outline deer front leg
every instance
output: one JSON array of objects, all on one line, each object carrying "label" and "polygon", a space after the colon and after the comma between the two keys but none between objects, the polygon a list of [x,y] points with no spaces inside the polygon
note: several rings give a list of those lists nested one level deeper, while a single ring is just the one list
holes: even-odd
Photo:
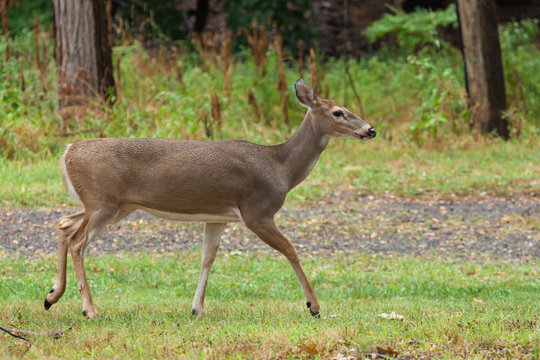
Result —
[{"label": "deer front leg", "polygon": [[314,317],[320,317],[319,313],[320,307],[313,289],[303,270],[297,253],[294,247],[289,241],[277,228],[272,218],[267,220],[252,222],[246,222],[246,226],[258,236],[262,240],[273,248],[281,252],[289,261],[297,276],[303,291],[306,301],[307,306]]},{"label": "deer front leg", "polygon": [[205,292],[210,271],[216,256],[219,247],[221,236],[226,225],[225,223],[205,223],[202,256],[201,270],[197,289],[193,300],[192,309],[192,315],[203,315],[204,307],[203,303],[204,303]]}]

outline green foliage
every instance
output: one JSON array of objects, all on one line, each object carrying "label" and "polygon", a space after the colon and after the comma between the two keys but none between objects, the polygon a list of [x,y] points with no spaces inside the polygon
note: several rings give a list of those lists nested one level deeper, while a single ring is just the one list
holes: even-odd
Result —
[{"label": "green foliage", "polygon": [[6,38],[0,35],[0,53],[4,55],[6,47],[10,47],[10,58],[7,62],[4,56],[0,56],[0,155],[9,158],[29,158],[49,155],[52,149],[54,153],[55,145],[48,140],[47,132],[58,123],[52,112],[57,108],[55,93],[44,88],[42,80],[53,89],[56,85],[55,80],[54,66],[52,62],[52,44],[46,43],[37,47],[39,52],[43,66],[42,73],[35,66],[35,55],[34,38],[32,32],[24,29],[21,34],[13,38]]},{"label": "green foliage", "polygon": [[370,42],[375,42],[387,35],[392,34],[396,36],[398,44],[405,53],[411,53],[418,50],[419,46],[426,45],[432,45],[439,49],[442,45],[436,29],[441,26],[444,27],[451,25],[455,28],[457,27],[457,18],[455,6],[453,3],[444,10],[432,11],[418,7],[413,13],[406,13],[402,10],[388,5],[394,14],[386,14],[380,19],[369,25],[366,30],[366,36]]},{"label": "green foliage", "polygon": [[[267,30],[274,28],[283,35],[284,46],[295,53],[298,42],[301,38],[304,42],[311,42],[316,38],[317,34],[315,28],[307,24],[306,19],[312,10],[311,0],[291,1],[287,0],[225,0],[223,7],[228,14],[227,23],[228,27],[235,32],[252,29],[252,20],[254,20],[259,24],[263,24]],[[248,44],[244,37],[240,37],[236,39],[236,46]]]},{"label": "green foliage", "polygon": [[508,24],[499,32],[499,35],[502,46],[509,49],[527,48],[533,46],[536,39],[540,34],[539,19],[526,19],[519,22],[515,21]]},{"label": "green foliage", "polygon": [[152,0],[142,0],[140,1],[134,1],[129,5],[124,7],[122,17],[129,23],[132,28],[136,28],[143,31],[145,35],[151,38],[159,38],[164,36],[171,40],[181,40],[186,38],[183,30],[184,20],[181,12],[177,10],[174,1]]},{"label": "green foliage", "polygon": [[416,67],[416,79],[425,85],[423,92],[422,101],[415,110],[413,119],[410,124],[411,136],[415,142],[422,143],[429,135],[438,138],[443,133],[448,134],[452,133],[457,134],[470,130],[471,126],[468,124],[470,111],[464,101],[465,97],[464,89],[460,89],[460,82],[456,76],[457,74],[450,68],[446,68],[436,64],[430,56],[422,56],[412,55],[408,57],[408,62]]},{"label": "green foliage", "polygon": [[35,21],[35,17],[37,17],[40,24],[45,28],[49,28],[53,24],[51,0],[20,0],[22,1],[17,1],[15,6],[8,6],[8,11],[9,29],[11,35],[18,35],[33,28]]},{"label": "green foliage", "polygon": [[539,19],[529,19],[524,21],[510,23],[499,30],[501,45],[507,100],[509,107],[507,114],[513,129],[513,136],[518,136],[521,129],[527,122],[534,124],[537,132],[540,132],[540,70],[540,49],[534,44],[540,40]]}]

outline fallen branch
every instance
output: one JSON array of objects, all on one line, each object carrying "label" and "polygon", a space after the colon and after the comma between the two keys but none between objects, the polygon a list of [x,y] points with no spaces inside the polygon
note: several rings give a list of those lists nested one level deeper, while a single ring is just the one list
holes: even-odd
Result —
[{"label": "fallen branch", "polygon": [[20,334],[30,336],[48,336],[52,337],[56,339],[60,337],[59,336],[63,334],[71,329],[71,327],[65,330],[60,330],[52,331],[44,333],[40,333],[29,331],[22,330],[15,328],[14,328],[10,331],[12,331],[16,334]]},{"label": "fallen branch", "polygon": [[56,339],[67,331],[71,330],[71,327],[65,330],[60,330],[52,331],[44,333],[40,333],[29,331],[22,330],[15,328],[13,328],[9,330],[4,328],[0,326],[0,329],[10,335],[25,341],[29,343],[32,342],[27,338],[21,335],[32,336],[48,336],[52,337]]},{"label": "fallen branch", "polygon": [[29,343],[30,345],[30,341],[29,339],[14,333],[0,326],[0,330],[1,330],[14,337],[17,338],[21,339]]}]

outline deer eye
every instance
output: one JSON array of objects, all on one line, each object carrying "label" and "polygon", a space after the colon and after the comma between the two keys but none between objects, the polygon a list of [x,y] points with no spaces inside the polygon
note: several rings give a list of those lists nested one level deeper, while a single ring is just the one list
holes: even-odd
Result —
[{"label": "deer eye", "polygon": [[343,112],[340,110],[335,110],[337,111],[333,111],[332,114],[334,116],[338,117],[343,116]]}]

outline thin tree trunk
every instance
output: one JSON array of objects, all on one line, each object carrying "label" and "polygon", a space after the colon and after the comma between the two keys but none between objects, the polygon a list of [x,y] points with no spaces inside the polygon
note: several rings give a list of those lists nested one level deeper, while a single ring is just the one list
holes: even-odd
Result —
[{"label": "thin tree trunk", "polygon": [[115,95],[112,66],[111,51],[108,41],[108,33],[107,20],[103,0],[52,0],[56,44],[55,45],[55,55],[59,84],[59,94],[60,108],[75,106],[88,105],[91,99],[96,97],[102,100],[108,101],[111,95]]},{"label": "thin tree trunk", "polygon": [[497,24],[495,0],[458,0],[458,9],[463,47],[463,55],[465,59],[465,71],[467,79],[469,97],[473,111],[473,120],[483,133],[490,133],[494,131],[500,136],[507,139],[509,135],[507,120],[502,117],[502,113],[506,108],[505,89],[500,45]]},{"label": "thin tree trunk", "polygon": [[0,0],[0,14],[2,25],[2,32],[5,38],[6,43],[5,54],[5,60],[6,64],[8,62],[10,57],[9,36],[9,24],[7,10],[7,0]]},{"label": "thin tree trunk", "polygon": [[193,32],[198,33],[202,33],[204,30],[206,23],[208,15],[209,9],[209,0],[198,0],[197,3],[197,7],[195,15],[195,22],[193,28]]}]

